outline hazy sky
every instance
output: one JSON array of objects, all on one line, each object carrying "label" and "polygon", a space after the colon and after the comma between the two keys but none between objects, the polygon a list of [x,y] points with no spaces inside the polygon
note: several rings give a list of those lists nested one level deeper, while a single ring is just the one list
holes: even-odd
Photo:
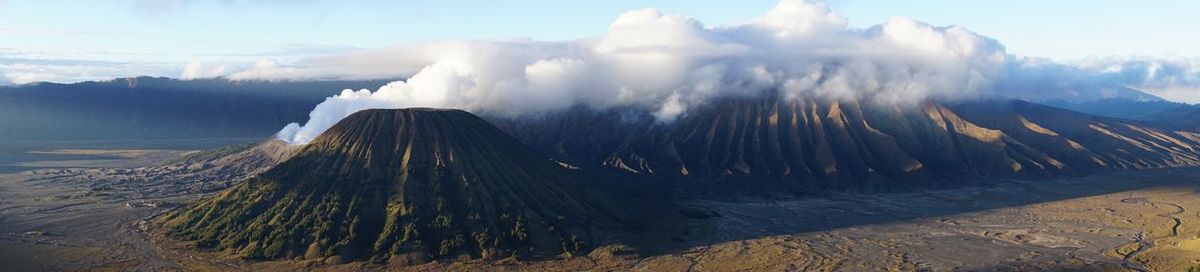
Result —
[{"label": "hazy sky", "polygon": [[[355,48],[374,48],[398,43],[446,39],[476,39],[528,37],[540,40],[565,40],[602,35],[610,23],[624,11],[655,6],[666,14],[684,14],[711,26],[739,23],[761,15],[778,2],[771,0],[714,1],[708,0],[630,1],[416,1],[152,0],[0,0],[0,73],[7,73],[7,81],[18,83],[41,80],[72,81],[139,75],[178,76],[189,61],[251,62],[264,57],[286,62],[305,57],[331,54]],[[833,0],[828,3],[833,10],[848,18],[852,27],[867,27],[885,22],[892,16],[903,16],[937,25],[962,25],[975,32],[1000,40],[1011,54],[1067,60],[1095,56],[1200,56],[1200,15],[1200,1],[1120,1],[1079,0],[1037,1],[1029,0],[985,1],[925,0],[896,1],[872,0]]]}]

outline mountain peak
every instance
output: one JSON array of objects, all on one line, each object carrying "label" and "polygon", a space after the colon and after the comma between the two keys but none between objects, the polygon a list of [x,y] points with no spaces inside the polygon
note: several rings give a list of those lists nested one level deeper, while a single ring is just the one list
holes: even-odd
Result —
[{"label": "mountain peak", "polygon": [[586,188],[580,176],[541,155],[537,155],[484,120],[461,110],[419,109],[365,110],[349,116],[321,135],[288,161],[222,194],[169,215],[164,219],[174,235],[197,241],[197,245],[229,250],[250,258],[290,258],[389,259],[399,257],[402,262],[424,262],[430,259],[465,255],[473,257],[490,258],[529,254],[544,255],[578,252],[594,246],[602,230],[619,225],[614,202]]}]

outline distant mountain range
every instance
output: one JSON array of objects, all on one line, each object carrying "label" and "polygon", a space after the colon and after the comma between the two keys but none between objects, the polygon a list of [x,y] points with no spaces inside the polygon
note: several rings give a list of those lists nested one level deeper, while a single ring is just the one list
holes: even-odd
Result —
[{"label": "distant mountain range", "polygon": [[1062,100],[1046,101],[1041,103],[1046,105],[1089,114],[1134,120],[1147,121],[1153,121],[1161,119],[1165,116],[1177,112],[1185,111],[1193,106],[1188,104],[1163,101],[1139,101],[1127,99],[1100,99],[1081,102],[1070,102]]},{"label": "distant mountain range", "polygon": [[[223,79],[180,80],[167,78],[133,77],[107,81],[66,84],[38,83],[14,86],[0,86],[0,129],[0,140],[80,140],[113,139],[266,137],[276,132],[289,122],[305,121],[315,105],[345,89],[377,89],[392,80],[336,81],[238,81]],[[1063,89],[1043,90],[1040,86],[1056,86],[1048,83],[1025,86],[1000,86],[1006,89],[1024,90],[1005,94],[1000,99],[1016,98],[1087,113],[1135,120],[1164,121],[1200,128],[1200,122],[1185,123],[1177,117],[1191,116],[1187,111],[1157,112],[1169,108],[1180,108],[1181,104],[1171,103],[1149,94],[1125,87],[1084,83],[1093,81],[1063,82]],[[1051,79],[1032,77],[1031,81]],[[1010,85],[1020,81],[1005,81]],[[1131,102],[1138,106],[1126,106]]]},{"label": "distant mountain range", "polygon": [[0,134],[0,139],[17,140],[145,139],[150,138],[207,138],[266,137],[276,132],[289,122],[307,119],[308,114],[316,104],[344,89],[375,89],[390,81],[384,80],[362,81],[311,81],[307,82],[233,81],[222,79],[180,80],[164,78],[138,77],[99,82],[87,82],[71,84],[39,83],[0,88]]},{"label": "distant mountain range", "polygon": [[1044,104],[1079,112],[1097,115],[1142,121],[1159,124],[1176,129],[1195,131],[1200,131],[1200,106],[1181,103],[1158,101],[1138,101],[1126,99],[1104,99],[1084,102],[1049,101]]}]

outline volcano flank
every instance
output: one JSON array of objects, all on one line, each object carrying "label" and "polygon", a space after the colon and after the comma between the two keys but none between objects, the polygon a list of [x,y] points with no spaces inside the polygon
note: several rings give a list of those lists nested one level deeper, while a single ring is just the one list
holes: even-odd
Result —
[{"label": "volcano flank", "polygon": [[311,142],[290,159],[260,175],[219,194],[160,218],[171,236],[196,242],[197,247],[227,250],[252,259],[305,258],[328,258],[333,261],[368,260],[419,263],[439,258],[462,256],[490,259],[512,256],[552,255],[581,252],[595,246],[606,230],[622,226],[616,202],[601,193],[587,188],[579,174],[531,150],[487,122],[467,112],[457,110],[405,109],[397,110],[365,110],[349,116]]}]

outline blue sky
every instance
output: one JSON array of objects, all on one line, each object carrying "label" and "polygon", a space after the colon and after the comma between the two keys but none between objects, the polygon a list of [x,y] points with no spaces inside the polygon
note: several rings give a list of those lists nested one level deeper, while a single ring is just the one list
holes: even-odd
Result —
[{"label": "blue sky", "polygon": [[[667,14],[683,14],[713,26],[743,22],[766,13],[777,2],[768,0],[715,1],[709,0],[633,1],[510,1],[409,1],[145,0],[88,1],[82,0],[0,0],[0,69],[20,64],[39,65],[51,60],[83,70],[92,62],[113,62],[124,68],[99,71],[46,71],[42,75],[30,72],[24,80],[72,81],[141,74],[175,76],[185,63],[195,61],[251,62],[264,56],[286,62],[310,56],[326,55],[354,48],[374,48],[398,43],[429,40],[528,37],[540,40],[564,40],[601,35],[612,21],[624,11],[654,6]],[[1007,1],[972,1],[926,0],[904,1],[833,0],[828,2],[833,10],[848,18],[851,26],[863,28],[881,23],[893,16],[903,16],[937,25],[961,25],[1002,42],[1011,54],[1067,60],[1091,56],[1140,55],[1155,57],[1177,56],[1200,57],[1200,39],[1195,30],[1200,24],[1199,1],[1117,1],[1113,0]]]}]

